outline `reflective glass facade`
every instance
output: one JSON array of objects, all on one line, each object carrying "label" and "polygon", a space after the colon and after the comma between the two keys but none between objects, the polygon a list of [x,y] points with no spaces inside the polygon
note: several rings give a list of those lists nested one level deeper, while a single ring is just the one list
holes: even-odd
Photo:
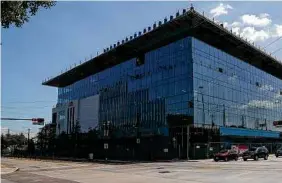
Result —
[{"label": "reflective glass facade", "polygon": [[121,133],[130,134],[134,130],[138,120],[140,121],[140,131],[146,132],[161,133],[166,125],[167,115],[178,115],[182,114],[186,116],[193,116],[194,112],[191,103],[193,102],[192,55],[191,38],[188,37],[144,54],[144,64],[138,65],[135,58],[127,61],[77,82],[67,87],[59,88],[58,99],[59,104],[86,97],[93,95],[99,94],[100,98],[99,117],[99,122],[110,121]]},{"label": "reflective glass facade", "polygon": [[278,130],[277,128],[273,127],[273,121],[282,119],[282,80],[275,77],[230,55],[196,39],[192,39],[193,65],[194,97],[195,109],[194,113],[195,115],[194,122],[199,123],[212,124],[213,121],[216,125],[224,126],[243,126],[247,128],[257,129]]},{"label": "reflective glass facade", "polygon": [[168,120],[167,116],[175,116],[179,115],[194,118],[194,124],[210,124],[232,126],[243,126],[250,128],[274,130],[272,125],[273,121],[282,119],[282,81],[277,78],[254,67],[226,53],[193,38],[188,37],[175,42],[144,54],[144,64],[136,64],[136,57],[101,72],[88,77],[73,84],[67,87],[59,88],[58,93],[58,103],[61,104],[74,100],[96,95],[100,95],[99,106],[99,122],[110,121],[115,127],[120,129],[120,133],[131,134],[138,121],[140,121],[140,130],[158,132],[167,127]]}]

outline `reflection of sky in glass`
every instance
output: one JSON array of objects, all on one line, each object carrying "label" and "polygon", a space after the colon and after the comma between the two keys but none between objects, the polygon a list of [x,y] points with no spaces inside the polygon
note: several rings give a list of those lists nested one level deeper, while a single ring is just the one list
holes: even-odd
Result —
[{"label": "reflection of sky in glass", "polygon": [[[245,124],[249,128],[256,128],[259,124],[267,122],[267,129],[274,129],[272,125],[273,120],[282,120],[282,98],[280,94],[282,87],[282,81],[234,57],[195,39],[185,38],[145,54],[145,61],[143,65],[137,66],[134,58],[77,82],[69,86],[63,88],[59,88],[58,97],[58,103],[66,103],[72,100],[79,99],[99,94],[100,98],[99,111],[99,121],[111,121],[113,125],[120,127],[126,131],[130,131],[137,122],[136,114],[140,114],[141,125],[143,129],[154,129],[166,126],[167,119],[167,115],[180,115],[194,116],[194,123],[201,124],[210,124],[213,122],[217,125],[223,125],[224,121],[229,126],[233,125],[238,126]],[[194,105],[189,106],[192,101],[194,101]]]},{"label": "reflection of sky in glass", "polygon": [[[273,121],[278,120],[282,120],[282,96],[280,93],[282,89],[282,81],[277,78],[258,69],[236,58],[193,38],[193,62],[194,84],[194,96],[198,96],[200,94],[197,88],[203,87],[202,91],[204,99],[204,107],[205,123],[210,125],[212,118],[209,116],[213,116],[213,120],[218,124],[222,126],[224,117],[229,126],[233,125],[240,126],[245,121],[248,128],[255,128],[256,122],[261,123],[267,122],[267,129],[277,130],[272,125]],[[202,123],[203,115],[202,106],[203,108],[202,100],[195,98],[195,106],[197,106],[201,109],[195,109],[195,123]]]}]

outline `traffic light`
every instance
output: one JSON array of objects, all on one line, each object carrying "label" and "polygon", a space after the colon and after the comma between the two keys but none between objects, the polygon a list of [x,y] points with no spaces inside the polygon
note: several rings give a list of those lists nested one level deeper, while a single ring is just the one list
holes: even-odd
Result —
[{"label": "traffic light", "polygon": [[32,121],[33,125],[44,125],[44,118],[32,118]]}]

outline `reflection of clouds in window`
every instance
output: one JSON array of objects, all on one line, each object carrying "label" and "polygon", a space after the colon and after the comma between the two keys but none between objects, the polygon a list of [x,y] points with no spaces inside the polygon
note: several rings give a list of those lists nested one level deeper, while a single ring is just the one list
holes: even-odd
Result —
[{"label": "reflection of clouds in window", "polygon": [[274,99],[278,100],[277,99],[281,101],[282,101],[282,96],[279,91],[278,94],[277,92],[274,96]]},{"label": "reflection of clouds in window", "polygon": [[57,114],[59,114],[59,120],[64,120],[65,118],[65,111],[61,111]]},{"label": "reflection of clouds in window", "polygon": [[270,85],[265,84],[264,86],[263,84],[260,88],[260,90],[267,91],[272,91],[275,89]]},{"label": "reflection of clouds in window", "polygon": [[198,91],[196,90],[194,90],[194,98],[196,98],[198,94]]},{"label": "reflection of clouds in window", "polygon": [[254,108],[268,109],[272,109],[280,107],[282,107],[282,102],[279,100],[272,101],[266,100],[253,100],[251,101],[247,104],[246,104],[239,106],[239,109]]},{"label": "reflection of clouds in window", "polygon": [[266,100],[253,100],[248,103],[248,107],[253,108],[274,108],[275,106],[274,107],[274,102]]},{"label": "reflection of clouds in window", "polygon": [[229,79],[227,80],[234,81],[238,78],[238,76],[234,74],[233,76],[227,78]]},{"label": "reflection of clouds in window", "polygon": [[98,80],[96,78],[92,78],[91,77],[90,82],[96,82]]}]

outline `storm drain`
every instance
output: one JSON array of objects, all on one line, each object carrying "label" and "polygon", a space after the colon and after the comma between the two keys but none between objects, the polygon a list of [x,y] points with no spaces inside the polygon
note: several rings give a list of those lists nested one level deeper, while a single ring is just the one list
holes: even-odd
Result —
[{"label": "storm drain", "polygon": [[164,169],[164,167],[159,167],[156,169]]}]

